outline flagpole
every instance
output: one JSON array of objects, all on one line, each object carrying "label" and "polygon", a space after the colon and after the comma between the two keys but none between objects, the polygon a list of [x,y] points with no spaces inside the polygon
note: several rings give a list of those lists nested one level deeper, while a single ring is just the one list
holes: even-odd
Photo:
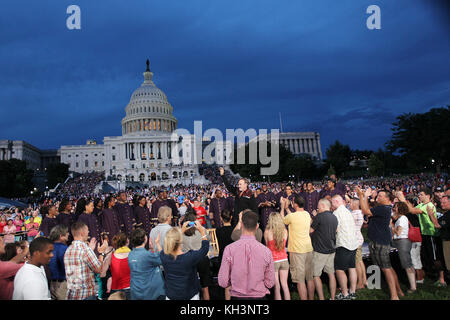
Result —
[{"label": "flagpole", "polygon": [[280,131],[283,132],[282,122],[281,113],[282,112],[279,112],[280,124]]}]

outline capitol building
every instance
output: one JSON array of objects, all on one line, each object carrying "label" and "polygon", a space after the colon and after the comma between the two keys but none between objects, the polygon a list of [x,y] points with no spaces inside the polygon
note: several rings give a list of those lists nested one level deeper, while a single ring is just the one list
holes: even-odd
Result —
[{"label": "capitol building", "polygon": [[[176,133],[178,120],[173,116],[173,108],[164,92],[157,87],[153,81],[153,76],[147,59],[147,68],[143,74],[144,82],[133,92],[129,101],[125,108],[125,115],[121,122],[122,136],[104,136],[103,144],[99,144],[94,140],[88,140],[85,145],[62,145],[59,150],[40,150],[24,141],[0,140],[0,160],[7,160],[13,158],[27,161],[28,167],[37,171],[44,171],[47,164],[58,162],[68,164],[70,172],[82,173],[96,171],[105,173],[105,178],[112,187],[116,188],[131,183],[139,182],[152,185],[187,184],[203,184],[208,182],[199,172],[199,164],[204,163],[206,159],[200,159],[202,153],[197,150],[204,150],[209,143],[215,143],[215,150],[223,149],[223,153],[218,151],[215,159],[218,164],[230,164],[232,144],[230,141],[212,141],[202,137],[201,143],[197,143],[194,135],[180,135]],[[289,150],[295,155],[308,154],[316,161],[322,161],[322,153],[320,143],[320,135],[316,132],[280,132],[279,137],[279,143]]]},{"label": "capitol building", "polygon": [[191,183],[206,183],[204,177],[199,175],[196,157],[194,136],[184,137],[192,141],[184,141],[184,145],[189,147],[184,149],[183,159],[191,159],[193,160],[176,164],[172,161],[174,145],[179,142],[176,135],[172,134],[177,128],[177,120],[173,115],[173,108],[162,90],[157,87],[153,81],[153,76],[147,59],[147,68],[144,74],[144,82],[132,94],[129,102],[125,108],[125,117],[121,120],[122,136],[114,136],[104,137],[103,144],[98,144],[94,141],[88,141],[86,145],[61,146],[60,150],[61,162],[70,165],[69,170],[81,173],[88,171],[105,171],[105,176],[108,180],[150,182],[158,182],[163,181],[167,184],[183,181]]}]

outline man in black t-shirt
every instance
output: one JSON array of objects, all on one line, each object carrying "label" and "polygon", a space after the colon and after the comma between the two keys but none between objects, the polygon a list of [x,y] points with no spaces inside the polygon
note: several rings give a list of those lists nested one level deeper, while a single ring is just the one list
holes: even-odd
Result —
[{"label": "man in black t-shirt", "polygon": [[449,272],[450,270],[450,211],[449,213],[450,207],[450,188],[441,199],[441,206],[443,210],[445,210],[442,217],[438,221],[441,226],[440,234],[442,241],[444,258],[446,267]]},{"label": "man in black t-shirt", "polygon": [[390,223],[392,211],[392,205],[393,197],[392,193],[386,190],[382,190],[377,194],[376,201],[377,205],[371,209],[369,208],[368,197],[371,195],[372,191],[369,187],[364,193],[359,187],[355,187],[358,194],[360,201],[362,213],[369,217],[368,228],[369,248],[371,261],[380,267],[384,274],[388,285],[391,297],[391,300],[399,300],[399,295],[403,296],[398,280],[398,278],[394,270],[391,265],[390,258],[390,241],[392,237],[390,227]]},{"label": "man in black t-shirt", "polygon": [[336,248],[336,235],[338,224],[338,220],[331,210],[331,202],[325,198],[318,201],[318,214],[313,219],[310,230],[313,249],[313,272],[315,288],[318,294],[320,300],[324,300],[322,284],[320,277],[323,271],[327,272],[329,279],[329,287],[332,301],[334,300],[336,291],[336,280],[335,276],[334,263]]}]

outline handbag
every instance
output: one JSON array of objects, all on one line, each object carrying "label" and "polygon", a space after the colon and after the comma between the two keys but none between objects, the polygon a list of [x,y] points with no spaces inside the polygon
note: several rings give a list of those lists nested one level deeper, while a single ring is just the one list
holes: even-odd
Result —
[{"label": "handbag", "polygon": [[422,242],[421,232],[420,231],[420,227],[413,227],[410,221],[408,221],[409,225],[408,238],[411,242]]}]

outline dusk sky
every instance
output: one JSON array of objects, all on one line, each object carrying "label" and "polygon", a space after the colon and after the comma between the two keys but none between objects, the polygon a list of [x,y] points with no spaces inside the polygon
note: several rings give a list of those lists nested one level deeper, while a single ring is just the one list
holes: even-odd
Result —
[{"label": "dusk sky", "polygon": [[[101,144],[104,136],[121,136],[121,120],[133,91],[141,85],[148,57],[155,84],[167,95],[178,121],[178,127],[193,131],[193,121],[202,120],[204,129],[250,128],[261,129],[280,128],[279,111],[282,115],[284,131],[316,131],[320,133],[323,154],[329,145],[338,140],[354,149],[378,149],[390,138],[392,123],[398,115],[407,112],[423,112],[450,104],[450,7],[446,1],[422,0],[340,0],[246,0],[242,1],[204,0],[129,0],[125,1],[59,0],[37,0],[29,1],[3,0],[0,5],[0,139],[23,140],[41,149],[56,149],[63,145],[85,144],[87,139],[95,139]],[[81,30],[67,30],[67,6],[75,4],[81,8]],[[381,30],[368,30],[366,8],[377,4],[381,9]]]}]

